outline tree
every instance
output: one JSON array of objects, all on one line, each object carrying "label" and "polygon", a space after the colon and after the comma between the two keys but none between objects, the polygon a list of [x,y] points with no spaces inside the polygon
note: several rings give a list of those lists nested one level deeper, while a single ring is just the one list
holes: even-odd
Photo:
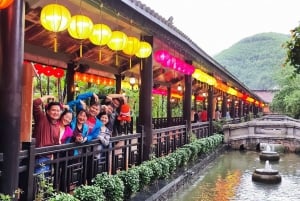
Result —
[{"label": "tree", "polygon": [[285,65],[290,65],[294,67],[295,69],[295,73],[300,74],[300,24],[299,26],[292,30],[291,31],[291,36],[290,40],[285,43],[284,46],[287,50],[287,57],[285,61]]}]

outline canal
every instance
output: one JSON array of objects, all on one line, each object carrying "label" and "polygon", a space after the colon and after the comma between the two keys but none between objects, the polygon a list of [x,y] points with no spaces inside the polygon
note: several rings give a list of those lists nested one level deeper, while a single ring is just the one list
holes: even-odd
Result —
[{"label": "canal", "polygon": [[173,197],[168,200],[173,201],[251,201],[300,201],[300,193],[299,189],[300,183],[300,156],[292,153],[286,154],[280,154],[280,160],[276,162],[271,162],[271,168],[279,171],[282,178],[281,184],[265,184],[254,182],[252,180],[252,174],[256,168],[265,168],[265,162],[260,161],[258,152],[250,151],[244,152],[234,151],[230,151],[221,155],[205,169],[204,174],[200,176],[196,182],[176,193]]}]

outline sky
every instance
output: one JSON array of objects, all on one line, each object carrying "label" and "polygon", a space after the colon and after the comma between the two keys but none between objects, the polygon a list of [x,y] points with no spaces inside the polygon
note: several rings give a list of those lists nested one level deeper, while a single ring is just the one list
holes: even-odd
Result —
[{"label": "sky", "polygon": [[242,39],[261,33],[272,32],[286,34],[290,34],[290,30],[298,26],[300,21],[300,0],[182,0],[139,0],[148,6],[167,20],[171,15],[173,18],[173,25],[183,32],[203,50],[211,56],[212,56],[230,47]]}]

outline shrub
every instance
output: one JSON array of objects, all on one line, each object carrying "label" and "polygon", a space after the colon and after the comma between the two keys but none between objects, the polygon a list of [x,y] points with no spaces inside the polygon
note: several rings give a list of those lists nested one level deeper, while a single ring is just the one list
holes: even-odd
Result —
[{"label": "shrub", "polygon": [[65,193],[60,193],[58,194],[53,194],[55,195],[48,200],[51,201],[82,201],[80,200],[79,200],[73,196],[69,194]]},{"label": "shrub", "polygon": [[124,196],[125,200],[128,200],[132,195],[138,191],[140,187],[140,183],[139,172],[137,168],[135,167],[133,168],[132,168],[127,171],[122,171],[117,174],[118,177],[123,181],[124,185]]},{"label": "shrub", "polygon": [[[158,158],[157,157],[156,162],[160,164],[162,168],[162,173],[161,178],[168,178],[170,175],[170,165],[168,159],[167,161],[167,157],[160,157],[162,158]],[[175,162],[175,168],[176,166],[176,160]]]},{"label": "shrub", "polygon": [[141,190],[146,186],[150,184],[151,180],[152,176],[153,178],[153,173],[152,169],[143,163],[141,165],[137,167],[139,173],[140,181],[140,189],[138,190]]},{"label": "shrub", "polygon": [[74,197],[80,200],[81,201],[101,201],[105,200],[105,195],[104,197],[103,191],[100,187],[96,186],[92,186],[82,185],[74,190]]},{"label": "shrub", "polygon": [[123,201],[124,193],[124,184],[123,182],[118,176],[114,175],[109,175],[106,172],[99,174],[95,177],[94,181],[95,185],[104,190],[104,195],[107,201]]}]

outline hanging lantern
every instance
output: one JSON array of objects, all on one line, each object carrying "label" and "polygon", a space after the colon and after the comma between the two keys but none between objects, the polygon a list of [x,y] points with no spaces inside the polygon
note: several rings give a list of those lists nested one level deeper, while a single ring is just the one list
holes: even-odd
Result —
[{"label": "hanging lantern", "polygon": [[130,55],[130,69],[131,67],[131,56],[137,54],[135,53],[139,50],[140,46],[140,40],[135,37],[128,37],[126,45],[124,49],[123,50],[124,53],[128,55]]},{"label": "hanging lantern", "polygon": [[0,9],[4,9],[11,5],[12,4],[14,0],[0,0]]},{"label": "hanging lantern", "polygon": [[[109,41],[112,35],[112,31],[111,30],[107,25],[103,24],[96,24],[93,26],[93,30],[89,37],[89,40],[95,45],[101,46],[102,45],[106,45]],[[100,48],[99,55],[99,61],[101,61],[101,50]]]},{"label": "hanging lantern", "polygon": [[127,40],[127,36],[124,32],[118,31],[113,31],[112,34],[111,38],[109,42],[107,44],[109,48],[116,51],[123,50],[125,48]]},{"label": "hanging lantern", "polygon": [[[112,34],[110,41],[107,44],[107,46],[111,49],[116,51],[123,50],[125,48],[127,41],[127,35],[124,33],[120,31],[113,31]],[[118,67],[118,56],[116,53],[116,64]]]},{"label": "hanging lantern", "polygon": [[53,75],[57,78],[62,78],[64,75],[64,70],[59,68],[57,68],[53,70]]},{"label": "hanging lantern", "polygon": [[[70,22],[71,16],[69,10],[65,7],[61,5],[57,4],[49,4],[42,9],[40,16],[40,21],[42,25],[46,30],[51,31],[56,33],[67,29]],[[54,52],[57,52],[57,39],[55,34],[54,43]]]},{"label": "hanging lantern", "polygon": [[159,50],[155,52],[154,56],[156,61],[160,63],[163,63],[166,59],[167,61],[170,57],[169,53],[165,50]]},{"label": "hanging lantern", "polygon": [[[93,24],[92,20],[88,17],[83,15],[76,15],[72,17],[71,20],[70,24],[68,28],[68,33],[69,31],[70,36],[76,39],[80,39],[81,40],[89,38],[89,37],[93,30]],[[80,48],[80,57],[82,57],[82,43],[81,41]]]},{"label": "hanging lantern", "polygon": [[44,75],[49,77],[53,75],[54,71],[52,67],[48,66],[47,65],[44,69],[43,73]]},{"label": "hanging lantern", "polygon": [[140,46],[140,40],[135,37],[128,37],[126,45],[124,49],[123,50],[124,53],[131,56],[134,55],[135,55],[135,53],[139,50]]},{"label": "hanging lantern", "polygon": [[143,41],[140,43],[140,47],[138,51],[135,55],[139,58],[146,58],[150,56],[152,52],[152,48],[150,44],[147,42]]}]

